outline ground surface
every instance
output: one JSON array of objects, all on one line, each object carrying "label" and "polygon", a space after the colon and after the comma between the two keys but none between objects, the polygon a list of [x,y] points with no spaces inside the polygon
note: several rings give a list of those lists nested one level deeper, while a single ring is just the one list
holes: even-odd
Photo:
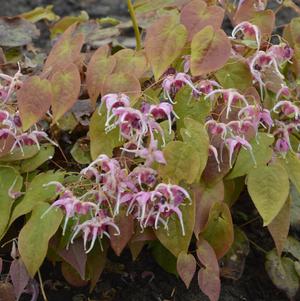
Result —
[{"label": "ground surface", "polygon": [[[109,264],[95,290],[92,294],[88,295],[88,288],[72,288],[62,278],[59,267],[54,268],[48,263],[43,272],[43,278],[45,282],[46,292],[49,301],[85,301],[89,300],[98,301],[156,301],[165,301],[169,300],[184,301],[200,301],[209,300],[199,291],[195,278],[190,289],[186,290],[182,282],[172,275],[167,273],[159,267],[151,256],[149,250],[144,250],[137,260],[133,263],[128,252],[124,253],[121,258],[112,257]],[[245,271],[241,279],[236,281],[228,280],[223,280],[222,286],[221,301],[283,301],[288,300],[285,295],[274,287],[264,269],[264,253],[251,243],[251,249],[246,261]],[[53,4],[55,12],[60,15],[75,14],[85,9],[91,17],[114,16],[127,17],[126,0],[56,0],[52,1],[46,0],[0,0],[0,15],[7,15],[12,16],[42,5]],[[269,241],[271,249],[272,242],[266,231],[259,230],[261,226],[258,221],[248,225],[244,229],[250,239],[260,246],[260,241]],[[290,11],[283,13],[278,25],[283,24],[292,16]]]}]

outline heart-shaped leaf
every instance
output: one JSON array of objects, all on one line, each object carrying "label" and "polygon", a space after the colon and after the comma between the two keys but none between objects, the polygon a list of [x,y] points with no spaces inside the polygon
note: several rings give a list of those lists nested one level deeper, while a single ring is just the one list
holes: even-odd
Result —
[{"label": "heart-shaped leaf", "polygon": [[218,259],[225,255],[230,248],[233,242],[234,238],[234,232],[232,219],[230,211],[227,205],[223,202],[215,202],[211,208],[209,214],[208,221],[202,233],[200,233],[200,239],[203,238],[211,245],[215,252]]},{"label": "heart-shaped leaf", "polygon": [[289,193],[289,182],[288,175],[286,171],[281,165],[277,164],[271,164],[273,165],[263,166],[261,165],[251,170],[248,175],[247,182],[248,191],[250,196],[263,220],[265,226],[269,225],[272,221],[278,214],[282,208],[286,201]]},{"label": "heart-shaped leaf", "polygon": [[25,265],[30,276],[33,277],[36,273],[42,264],[45,258],[47,253],[49,240],[54,235],[58,228],[63,218],[63,214],[61,210],[52,210],[48,213],[42,218],[41,217],[49,207],[50,205],[46,203],[40,203],[35,207],[29,220],[19,233],[18,244],[20,255]]},{"label": "heart-shaped leaf", "polygon": [[178,16],[172,15],[164,16],[157,20],[147,31],[145,41],[145,48],[147,57],[152,67],[155,79],[158,80],[172,63],[180,56],[187,40],[187,32],[184,25],[180,24]]},{"label": "heart-shaped leaf", "polygon": [[86,83],[88,92],[93,104],[96,104],[97,99],[103,88],[103,84],[106,77],[111,74],[114,69],[116,65],[116,59],[114,56],[110,56],[110,49],[108,45],[106,45],[97,49],[97,50],[93,55],[87,67],[86,78]]},{"label": "heart-shaped leaf", "polygon": [[210,25],[215,29],[219,29],[222,24],[224,16],[224,10],[220,6],[212,5],[207,7],[207,3],[201,0],[193,0],[183,7],[181,14],[181,23],[187,28],[189,35],[187,40],[191,41],[195,34],[204,28],[205,26]]},{"label": "heart-shaped leaf", "polygon": [[199,270],[198,275],[198,284],[201,290],[209,297],[210,301],[218,301],[221,289],[220,272],[217,258],[213,248],[212,248],[208,242],[203,239],[199,241],[197,251],[197,256],[199,260],[203,265],[204,267]]},{"label": "heart-shaped leaf", "polygon": [[21,121],[22,119],[23,130],[27,130],[42,118],[48,110],[53,100],[53,93],[51,83],[46,79],[42,79],[38,76],[32,76],[27,79],[22,86],[20,90],[17,91],[17,96],[18,106],[20,113]]},{"label": "heart-shaped leaf", "polygon": [[192,254],[187,254],[184,252],[180,252],[177,259],[177,271],[181,279],[182,279],[186,286],[188,288],[191,282],[196,271],[196,266],[197,266],[195,258]]},{"label": "heart-shaped leaf", "polygon": [[230,56],[231,50],[231,44],[227,36],[223,30],[219,29],[215,29],[211,26],[207,26],[194,35],[191,46],[191,71],[192,75],[197,76],[203,75],[217,70],[223,67],[226,63]]},{"label": "heart-shaped leaf", "polygon": [[57,122],[74,104],[78,99],[80,92],[81,80],[79,70],[75,64],[71,63],[64,68],[55,72],[52,77],[51,81],[53,93],[52,107],[53,115],[53,122]]}]

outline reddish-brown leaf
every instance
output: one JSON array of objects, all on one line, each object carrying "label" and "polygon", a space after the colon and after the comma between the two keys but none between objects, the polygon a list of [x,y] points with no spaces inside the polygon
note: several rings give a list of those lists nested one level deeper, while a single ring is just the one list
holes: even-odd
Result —
[{"label": "reddish-brown leaf", "polygon": [[194,76],[198,76],[206,74],[217,70],[223,67],[226,63],[230,56],[231,50],[231,44],[227,36],[223,30],[219,29],[215,29],[211,26],[206,26],[194,36],[192,41],[191,48],[191,71]]},{"label": "reddish-brown leaf", "polygon": [[178,255],[177,262],[177,271],[181,279],[182,279],[186,286],[188,288],[191,282],[196,271],[196,260],[192,254],[187,254],[183,251]]},{"label": "reddish-brown leaf", "polygon": [[82,47],[84,43],[84,35],[75,31],[77,24],[74,24],[68,28],[60,37],[50,52],[43,69],[46,73],[55,71],[56,67],[61,70],[65,66],[76,61],[80,56],[80,52]]},{"label": "reddish-brown leaf", "polygon": [[199,270],[198,275],[198,283],[201,290],[209,297],[210,301],[218,301],[221,289],[220,272],[218,263],[216,255],[213,249],[207,241],[201,240],[198,245],[197,254],[199,261],[205,266]]},{"label": "reddish-brown leaf", "polygon": [[87,285],[88,283],[88,281],[82,280],[80,276],[77,272],[72,266],[67,263],[63,261],[61,265],[61,271],[63,276],[68,283],[75,287],[83,287]]},{"label": "reddish-brown leaf", "polygon": [[13,286],[11,283],[7,282],[0,282],[0,301],[14,301],[16,300],[15,297]]},{"label": "reddish-brown leaf", "polygon": [[87,256],[84,250],[83,243],[81,239],[79,239],[70,245],[68,249],[63,249],[58,252],[59,255],[75,269],[83,280],[85,279],[85,270],[86,266]]},{"label": "reddish-brown leaf", "polygon": [[109,231],[111,239],[110,240],[112,249],[114,250],[117,256],[120,256],[123,250],[126,246],[127,244],[130,240],[134,233],[134,220],[132,216],[130,215],[127,216],[125,212],[120,212],[115,218],[115,222],[119,228],[120,230],[120,235],[115,235],[116,230],[113,227],[109,228]]},{"label": "reddish-brown leaf", "polygon": [[158,80],[172,63],[180,56],[187,40],[187,31],[184,25],[180,24],[177,15],[167,15],[169,16],[164,16],[159,19],[152,25],[151,25],[147,31],[145,41],[145,48],[147,57],[152,67],[155,79]]},{"label": "reddish-brown leaf", "polygon": [[284,246],[288,236],[290,225],[290,207],[291,203],[289,198],[282,208],[279,213],[268,226],[268,229],[274,241],[277,251],[278,256],[281,256]]},{"label": "reddish-brown leaf", "polygon": [[250,20],[253,15],[257,12],[255,8],[255,0],[245,0],[240,2],[239,7],[235,14],[233,18],[234,22],[234,24],[238,24],[244,21],[246,21]]},{"label": "reddish-brown leaf", "polygon": [[110,93],[124,93],[128,95],[131,99],[133,103],[140,95],[141,93],[141,86],[139,81],[134,75],[120,72],[121,73],[114,73],[110,75],[110,76],[106,78],[103,84],[102,94],[104,95]]},{"label": "reddish-brown leaf", "polygon": [[204,230],[200,235],[200,238],[204,238],[213,248],[216,254],[218,259],[225,255],[230,248],[233,242],[234,238],[234,232],[232,219],[230,211],[227,205],[223,202],[217,202],[213,204],[210,210],[209,215],[208,221]]},{"label": "reddish-brown leaf", "polygon": [[21,259],[16,259],[12,261],[9,272],[10,277],[12,281],[16,298],[19,300],[20,296],[23,294],[26,287],[30,279],[30,277],[28,273],[24,264]]},{"label": "reddish-brown leaf", "polygon": [[81,80],[79,70],[75,64],[71,63],[63,69],[59,70],[55,72],[51,79],[53,93],[52,108],[54,118],[53,122],[57,122],[74,104],[78,99],[80,92],[80,88]]},{"label": "reddish-brown leaf", "polygon": [[102,91],[104,82],[107,76],[112,73],[116,65],[116,56],[110,56],[110,49],[108,45],[106,45],[97,49],[97,50],[93,55],[87,67],[86,80],[87,89],[90,97],[93,103],[96,104],[97,99],[99,95]]},{"label": "reddish-brown leaf", "polygon": [[144,51],[137,51],[130,49],[125,49],[118,51],[114,56],[116,59],[116,66],[114,70],[114,73],[122,72],[134,75],[135,77],[139,79],[140,78],[144,75],[148,68],[148,63]]},{"label": "reddish-brown leaf", "polygon": [[189,36],[188,35],[188,40],[191,41],[194,35],[208,25],[210,25],[215,29],[219,29],[222,24],[224,16],[224,10],[219,6],[214,5],[210,6],[207,6],[207,3],[201,0],[194,0],[184,6],[181,12],[181,23],[187,28]]},{"label": "reddish-brown leaf", "polygon": [[53,93],[51,84],[47,79],[42,79],[38,76],[32,76],[25,81],[20,90],[17,91],[17,97],[18,105],[23,126],[23,130],[27,130],[33,125],[41,119],[48,110],[52,101],[53,97]]},{"label": "reddish-brown leaf", "polygon": [[223,181],[220,181],[215,184],[211,185],[206,185],[202,183],[197,187],[195,187],[194,192],[195,192],[194,196],[195,196],[194,200],[196,203],[196,214],[194,230],[196,237],[198,237],[199,233],[203,231],[208,220],[210,210],[212,205],[216,202],[222,202],[224,199],[224,185]]}]

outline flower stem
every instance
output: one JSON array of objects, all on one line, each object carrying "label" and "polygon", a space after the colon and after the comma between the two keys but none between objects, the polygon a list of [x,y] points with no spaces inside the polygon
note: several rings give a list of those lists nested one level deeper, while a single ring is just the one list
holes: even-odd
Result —
[{"label": "flower stem", "polygon": [[136,44],[136,50],[140,50],[141,48],[141,37],[137,21],[133,5],[131,0],[127,0],[127,2],[129,13],[133,24],[134,34],[135,32]]},{"label": "flower stem", "polygon": [[43,297],[44,301],[48,301],[47,297],[45,293],[42,279],[41,274],[39,269],[38,271],[38,277],[39,279],[41,292]]}]

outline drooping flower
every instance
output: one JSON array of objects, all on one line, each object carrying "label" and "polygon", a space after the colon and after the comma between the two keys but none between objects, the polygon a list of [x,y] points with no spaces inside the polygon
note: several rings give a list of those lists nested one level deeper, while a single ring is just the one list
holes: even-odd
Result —
[{"label": "drooping flower", "polygon": [[285,101],[280,101],[274,106],[273,110],[275,113],[279,113],[278,110],[279,108],[283,114],[287,117],[292,117],[296,119],[296,121],[299,117],[300,111],[300,109],[290,101],[284,100]]},{"label": "drooping flower", "polygon": [[273,45],[267,50],[267,54],[268,54],[274,57],[279,65],[281,65],[290,60],[293,56],[294,52],[292,48],[290,47],[285,43],[282,43],[278,45]]},{"label": "drooping flower", "polygon": [[236,39],[238,34],[241,33],[246,37],[250,37],[250,38],[254,37],[256,41],[258,51],[260,49],[261,39],[261,34],[259,28],[255,25],[249,22],[245,21],[240,23],[233,29],[232,33],[232,37],[235,39]]},{"label": "drooping flower", "polygon": [[248,103],[244,95],[240,94],[236,89],[217,89],[213,91],[206,96],[205,99],[209,98],[213,95],[217,94],[221,94],[222,95],[227,108],[226,111],[226,117],[228,120],[229,114],[231,111],[231,107],[236,104],[240,101],[242,101],[246,107],[247,105],[248,107]]}]

